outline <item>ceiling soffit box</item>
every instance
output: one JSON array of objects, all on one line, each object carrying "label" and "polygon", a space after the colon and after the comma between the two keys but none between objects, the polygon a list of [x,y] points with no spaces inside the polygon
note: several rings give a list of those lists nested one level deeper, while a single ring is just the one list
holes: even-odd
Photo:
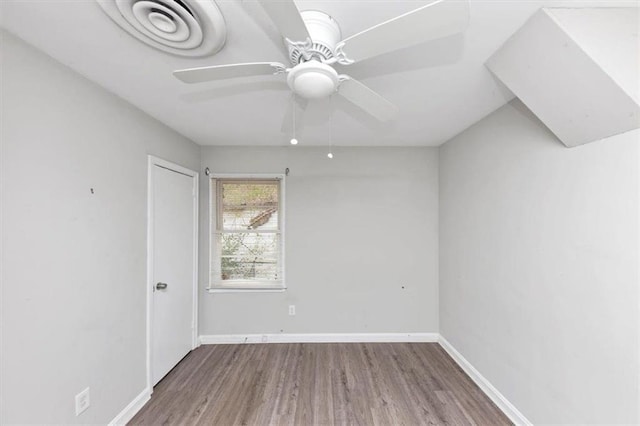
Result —
[{"label": "ceiling soffit box", "polygon": [[[486,65],[566,146],[572,147],[599,140],[635,129],[640,127],[640,106],[635,100],[637,93],[629,93],[630,84],[621,84],[621,78],[630,73],[617,73],[613,70],[623,66],[637,69],[638,55],[638,8],[598,9],[542,9],[535,14],[487,61]],[[607,47],[612,52],[620,50],[620,46],[632,46],[631,50],[625,54],[607,54]],[[555,10],[562,14],[562,20],[556,19]],[[591,46],[590,42],[598,40],[599,46]],[[584,37],[584,33],[592,33],[591,39]],[[580,14],[589,14],[587,20]],[[592,35],[595,30],[603,34]],[[609,44],[603,48],[603,43]]]}]

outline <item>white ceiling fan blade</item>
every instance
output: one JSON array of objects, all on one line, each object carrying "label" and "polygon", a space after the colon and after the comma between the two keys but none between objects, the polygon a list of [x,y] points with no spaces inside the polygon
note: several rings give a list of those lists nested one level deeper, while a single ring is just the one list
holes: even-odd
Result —
[{"label": "white ceiling fan blade", "polygon": [[289,99],[281,128],[281,133],[293,135],[294,110],[295,112],[295,134],[298,135],[301,131],[303,124],[304,114],[308,105],[308,100],[296,95],[292,93],[291,97]]},{"label": "white ceiling fan blade", "polygon": [[293,0],[258,0],[263,8],[274,23],[283,37],[292,41],[303,42],[310,38],[308,31],[297,7]]},{"label": "white ceiling fan blade", "polygon": [[469,6],[467,0],[437,0],[424,6],[377,25],[354,35],[343,40],[344,45],[343,50],[347,57],[355,62],[395,50],[459,33],[465,30],[468,25],[469,17]]},{"label": "white ceiling fan blade", "polygon": [[246,63],[225,65],[193,68],[174,71],[173,75],[177,78],[186,83],[196,83],[240,77],[256,76],[263,75],[272,75],[280,71],[285,71],[285,65],[275,62],[257,62],[255,63]]},{"label": "white ceiling fan blade", "polygon": [[371,89],[358,81],[349,77],[345,80],[341,82],[338,90],[339,94],[374,117],[381,121],[388,121],[394,118],[398,112],[398,108],[393,104]]}]

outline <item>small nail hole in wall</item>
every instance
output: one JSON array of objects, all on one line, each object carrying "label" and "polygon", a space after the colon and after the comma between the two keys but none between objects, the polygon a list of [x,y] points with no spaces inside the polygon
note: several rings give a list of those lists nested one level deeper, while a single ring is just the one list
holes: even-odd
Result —
[{"label": "small nail hole in wall", "polygon": [[94,188],[90,188],[91,195],[92,194],[94,194]]}]

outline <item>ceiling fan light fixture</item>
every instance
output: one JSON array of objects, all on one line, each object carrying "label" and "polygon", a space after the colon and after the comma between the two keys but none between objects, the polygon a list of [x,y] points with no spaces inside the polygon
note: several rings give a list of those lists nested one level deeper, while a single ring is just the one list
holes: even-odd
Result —
[{"label": "ceiling fan light fixture", "polygon": [[339,79],[338,74],[334,68],[328,65],[315,60],[311,60],[297,65],[288,73],[287,82],[290,88],[298,95],[306,99],[314,99],[325,98],[336,91],[339,83]]}]

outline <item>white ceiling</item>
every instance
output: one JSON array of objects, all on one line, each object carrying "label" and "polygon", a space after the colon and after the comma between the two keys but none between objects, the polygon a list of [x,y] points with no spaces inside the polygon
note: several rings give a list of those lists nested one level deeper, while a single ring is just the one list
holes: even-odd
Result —
[{"label": "white ceiling", "polygon": [[[213,57],[194,59],[179,58],[153,49],[133,38],[112,22],[93,0],[56,0],[40,1],[2,0],[0,18],[1,26],[201,145],[285,145],[290,137],[280,131],[290,94],[281,76],[241,79],[187,86],[170,75],[174,69],[241,62],[274,61],[289,63],[279,35],[256,1],[217,0],[226,21],[228,33],[225,47]],[[333,102],[333,126],[334,144],[348,146],[438,146],[512,99],[512,94],[497,82],[484,66],[486,59],[540,7],[603,7],[638,6],[638,1],[470,0],[471,22],[466,34],[407,48],[368,60],[342,69],[380,93],[400,108],[399,117],[393,123],[381,124],[338,96]],[[423,0],[405,1],[328,1],[298,0],[298,9],[318,9],[327,12],[339,22],[344,37],[427,3]],[[318,101],[307,109],[304,129],[298,138],[301,145],[324,145],[328,143],[329,126],[328,102]]]}]

